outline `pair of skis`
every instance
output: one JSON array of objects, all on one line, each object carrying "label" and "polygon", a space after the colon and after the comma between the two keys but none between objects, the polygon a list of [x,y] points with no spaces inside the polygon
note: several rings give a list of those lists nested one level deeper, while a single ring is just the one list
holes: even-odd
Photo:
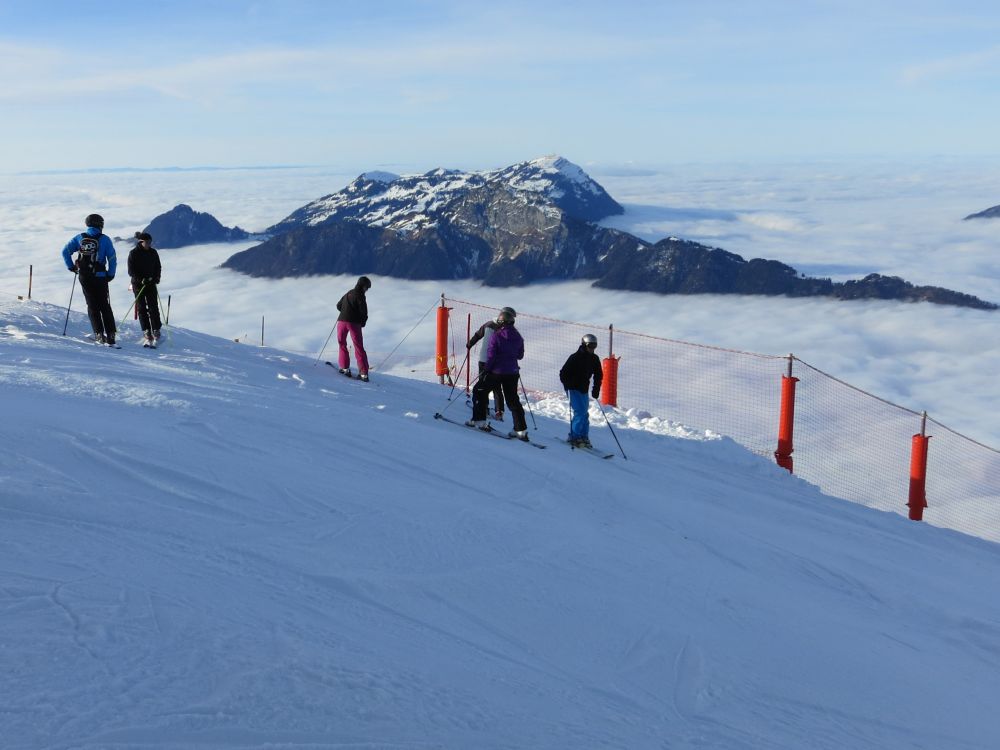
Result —
[{"label": "pair of skis", "polygon": [[82,337],[83,342],[93,345],[104,346],[109,348],[118,349],[123,348],[118,344],[109,344],[104,341],[96,341],[94,334]]},{"label": "pair of skis", "polygon": [[[107,348],[122,349],[121,345],[116,343],[112,344],[105,342],[97,342],[93,335],[85,336],[83,340],[91,344],[95,344],[109,347]],[[157,349],[157,343],[155,339],[151,341],[143,339],[143,348],[153,349]]]},{"label": "pair of skis", "polygon": [[[508,440],[514,440],[515,438],[504,432],[495,430],[482,430],[476,427],[468,425],[461,421],[455,420],[445,416],[440,413],[435,413],[434,417],[437,419],[500,438]],[[593,455],[602,459],[609,459],[613,458],[614,454],[604,452],[593,447],[589,448],[570,444],[568,440],[561,438],[555,438],[570,447],[574,450]],[[537,448],[546,449],[546,445],[533,441],[523,441]]]},{"label": "pair of skis", "polygon": [[[330,361],[325,361],[324,363],[334,369],[338,370],[339,374],[351,379],[363,380],[358,374],[357,376],[351,373],[350,370],[342,370],[335,364]],[[369,381],[361,381],[364,382],[371,382]]]},{"label": "pair of skis", "polygon": [[590,454],[602,459],[610,459],[614,457],[614,453],[607,453],[596,448],[592,447],[588,447],[581,445],[575,445],[568,440],[563,438],[555,438],[559,441],[569,446],[572,450]]},{"label": "pair of skis", "polygon": [[526,441],[521,440],[504,432],[492,429],[484,430],[477,427],[468,425],[464,422],[447,417],[440,413],[435,413],[434,418],[484,434],[489,435],[506,440],[516,440],[527,444],[539,449],[547,449],[546,445],[536,442],[530,440]]}]

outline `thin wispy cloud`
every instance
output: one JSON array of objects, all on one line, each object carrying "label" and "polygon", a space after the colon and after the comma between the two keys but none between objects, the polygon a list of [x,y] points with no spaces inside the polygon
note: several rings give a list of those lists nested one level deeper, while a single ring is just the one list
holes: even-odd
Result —
[{"label": "thin wispy cloud", "polygon": [[[67,7],[58,15],[30,5],[0,11],[0,101],[7,115],[0,124],[0,141],[17,142],[6,168],[20,170],[94,167],[106,163],[154,166],[152,154],[171,164],[339,163],[346,152],[368,161],[409,161],[412,141],[439,159],[487,165],[554,150],[581,154],[602,163],[762,160],[852,155],[983,154],[995,148],[991,124],[1000,118],[994,91],[1000,11],[961,1],[946,15],[913,3],[781,3],[770,0],[753,7],[719,3],[579,2],[410,3],[392,0],[360,4],[313,2],[208,3],[179,0],[169,8],[107,0],[98,7]],[[77,51],[81,30],[100,27],[101,54],[82,56]],[[89,127],[75,116],[80,105],[97,101],[104,125]],[[962,81],[961,97],[949,86],[925,85],[932,80]],[[133,127],[138,113],[147,115],[144,129]]]},{"label": "thin wispy cloud", "polygon": [[[0,101],[55,102],[100,94],[127,96],[137,91],[149,91],[173,99],[196,99],[235,92],[246,87],[285,84],[335,89],[359,88],[368,83],[440,76],[445,80],[461,80],[488,73],[503,76],[526,70],[537,72],[543,67],[572,65],[573,61],[636,55],[636,47],[616,43],[604,37],[572,41],[547,38],[543,44],[528,34],[501,40],[479,39],[449,40],[434,38],[402,45],[392,42],[354,46],[291,48],[264,46],[238,52],[212,52],[177,58],[159,54],[151,65],[147,55],[126,53],[127,65],[115,56],[94,56],[82,64],[78,55],[58,48],[7,44],[0,47],[0,72],[9,83],[0,90]],[[442,83],[430,85],[412,100],[439,101],[447,87]],[[427,96],[427,91],[438,90],[437,96]]]},{"label": "thin wispy cloud", "polygon": [[900,78],[906,85],[915,85],[927,82],[947,80],[972,76],[986,76],[992,78],[1000,78],[1000,43],[986,49],[945,57],[907,66],[901,71]]}]

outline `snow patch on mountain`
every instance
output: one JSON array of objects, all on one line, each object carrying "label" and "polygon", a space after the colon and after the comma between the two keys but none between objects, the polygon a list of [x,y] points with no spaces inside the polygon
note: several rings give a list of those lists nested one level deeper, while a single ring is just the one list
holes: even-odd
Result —
[{"label": "snow patch on mountain", "polygon": [[376,171],[364,172],[360,177],[363,179],[376,182],[390,183],[401,177],[397,174],[384,171]]},{"label": "snow patch on mountain", "polygon": [[557,213],[561,211],[584,220],[594,220],[623,211],[620,206],[578,166],[560,156],[549,156],[494,170],[475,172],[438,168],[422,174],[401,176],[377,171],[363,173],[342,190],[318,199],[302,207],[268,230],[272,235],[303,226],[317,226],[328,222],[352,220],[375,226],[404,231],[423,221],[416,216],[423,215],[432,220],[438,215],[447,213],[455,204],[474,191],[482,189],[503,189],[524,202],[539,203]]}]

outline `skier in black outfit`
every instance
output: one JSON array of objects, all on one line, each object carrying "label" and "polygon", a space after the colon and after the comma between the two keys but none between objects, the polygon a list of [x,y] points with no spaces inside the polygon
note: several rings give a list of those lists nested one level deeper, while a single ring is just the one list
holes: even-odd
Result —
[{"label": "skier in black outfit", "polygon": [[[500,326],[497,320],[490,320],[483,324],[471,337],[467,343],[467,349],[470,353],[473,346],[482,341],[480,349],[478,368],[478,378],[483,378],[486,372],[486,364],[488,348],[492,335]],[[503,412],[504,398],[500,385],[498,381],[492,392],[494,403],[494,418],[499,421],[503,421],[504,410]],[[516,313],[512,307],[505,307],[500,311],[516,317]]]},{"label": "skier in black outfit", "polygon": [[137,244],[129,254],[127,261],[127,270],[131,279],[132,289],[136,296],[136,308],[139,322],[144,334],[144,346],[155,346],[161,335],[161,322],[159,310],[157,286],[160,282],[161,272],[161,265],[158,253],[152,246],[152,237],[148,232],[136,233]]},{"label": "skier in black outfit", "polygon": [[117,263],[115,250],[111,239],[103,234],[104,219],[100,214],[90,214],[85,219],[86,231],[72,238],[63,248],[62,255],[67,268],[77,274],[87,303],[89,317],[97,343],[115,346],[116,328],[114,316],[110,303],[108,283],[115,278]]},{"label": "skier in black outfit", "polygon": [[568,441],[572,445],[590,448],[589,433],[589,401],[587,393],[591,377],[593,377],[593,386],[590,394],[595,398],[599,397],[603,374],[600,358],[595,354],[598,339],[593,334],[587,334],[582,337],[580,347],[566,361],[559,374],[560,380],[568,394],[572,414]]}]

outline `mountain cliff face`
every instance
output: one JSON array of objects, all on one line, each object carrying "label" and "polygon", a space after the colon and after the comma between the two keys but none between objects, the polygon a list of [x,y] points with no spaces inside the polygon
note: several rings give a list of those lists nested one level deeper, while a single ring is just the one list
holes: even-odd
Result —
[{"label": "mountain cliff face", "polygon": [[548,157],[483,174],[440,169],[406,178],[380,172],[361,175],[343,190],[308,204],[266,231],[278,235],[225,261],[224,266],[256,276],[367,272],[413,278],[481,278],[486,284],[500,286],[519,285],[542,279],[595,278],[599,272],[599,258],[611,248],[641,241],[623,232],[598,227],[592,222],[624,210],[578,167],[559,157]]},{"label": "mountain cliff face", "polygon": [[975,296],[935,286],[915,286],[899,277],[870,274],[859,280],[852,280],[834,285],[833,296],[844,300],[859,299],[880,299],[887,300],[922,301],[940,304],[990,310],[998,309],[998,305],[984,301]]},{"label": "mountain cliff face", "polygon": [[604,264],[604,273],[594,286],[616,289],[628,289],[669,294],[697,294],[701,293],[806,296],[829,295],[833,287],[831,280],[801,277],[794,268],[774,260],[755,259],[747,261],[740,256],[723,250],[671,237],[648,246],[628,248],[609,254]]},{"label": "mountain cliff face", "polygon": [[963,220],[1000,218],[1000,205],[997,205],[983,211],[966,216]]},{"label": "mountain cliff face", "polygon": [[248,239],[251,235],[238,227],[228,228],[224,226],[210,214],[197,212],[185,204],[179,204],[169,211],[154,218],[145,229],[153,238],[154,245],[158,248],[177,248],[195,244],[236,241]]},{"label": "mountain cliff face", "polygon": [[724,250],[671,237],[652,244],[625,232],[598,226],[597,220],[624,210],[580,168],[559,157],[548,157],[489,172],[469,173],[443,169],[404,177],[382,172],[364,173],[342,190],[307,204],[268,229],[271,239],[229,258],[222,266],[254,276],[277,277],[323,274],[376,274],[415,279],[479,279],[490,286],[518,286],[541,280],[592,279],[598,287],[676,294],[743,294],[835,297],[841,299],[902,299],[993,309],[997,306],[964,294],[934,287],[916,287],[901,279],[874,274],[857,281],[834,283],[830,279],[802,277],[794,268],[774,260],[746,259]]},{"label": "mountain cliff face", "polygon": [[803,296],[829,296],[844,300],[873,299],[927,302],[989,310],[997,309],[997,305],[970,295],[934,286],[916,286],[898,277],[870,274],[859,280],[833,282],[829,279],[802,276],[792,267],[774,260],[754,259],[747,261],[740,256],[726,251],[675,238],[668,238],[649,246],[627,247],[611,251],[603,264],[603,275],[593,284],[599,287],[676,294],[734,294]]}]

